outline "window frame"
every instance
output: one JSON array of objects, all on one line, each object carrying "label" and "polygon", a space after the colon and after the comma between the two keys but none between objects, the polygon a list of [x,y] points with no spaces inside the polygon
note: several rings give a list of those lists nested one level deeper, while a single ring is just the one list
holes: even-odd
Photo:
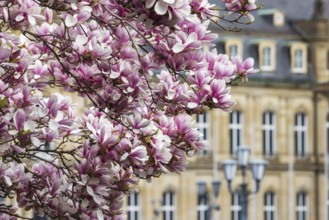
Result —
[{"label": "window frame", "polygon": [[[258,51],[259,55],[259,67],[261,71],[270,72],[275,71],[276,67],[276,45],[274,41],[265,41],[259,43]],[[269,64],[265,64],[264,62],[265,58],[265,54],[264,49],[265,49],[268,48],[270,49],[269,54]]]},{"label": "window frame", "polygon": [[268,46],[264,47],[263,46],[262,54],[263,52],[262,66],[267,68],[272,66],[272,62],[271,51],[272,48]]},{"label": "window frame", "polygon": [[305,112],[299,112],[295,114],[294,123],[294,140],[295,152],[295,156],[298,158],[304,158],[308,156],[308,118]]},{"label": "window frame", "polygon": [[199,140],[200,140],[204,141],[206,145],[206,149],[198,151],[198,157],[206,157],[210,155],[209,147],[210,145],[210,113],[208,112],[204,112],[206,113],[196,115],[196,120],[198,129],[200,132]]},{"label": "window frame", "polygon": [[[239,49],[237,44],[231,44],[229,47],[228,53],[230,57],[234,57],[239,55],[238,54]],[[234,54],[233,52],[234,50]]]},{"label": "window frame", "polygon": [[197,197],[197,219],[200,220],[210,220],[211,216],[210,202],[210,198],[209,193],[206,189],[205,192],[201,195],[199,191]]},{"label": "window frame", "polygon": [[243,115],[242,111],[236,110],[235,110],[231,112],[229,116],[230,117],[229,122],[229,133],[230,149],[230,153],[231,155],[235,154],[235,153],[239,146],[241,146],[243,143]]},{"label": "window frame", "polygon": [[141,218],[141,210],[140,193],[138,192],[131,192],[127,199],[127,210],[126,208],[127,216],[127,220],[140,220]]},{"label": "window frame", "polygon": [[176,200],[176,196],[174,192],[170,190],[163,192],[162,199],[161,207],[162,219],[165,220],[175,220],[176,218]]},{"label": "window frame", "polygon": [[325,132],[326,140],[325,139],[326,143],[325,143],[326,145],[326,150],[325,154],[328,155],[329,153],[329,113],[327,113],[326,118],[325,128]]},{"label": "window frame", "polygon": [[264,111],[262,117],[262,138],[263,152],[263,156],[269,158],[267,157],[272,157],[276,155],[276,114],[272,111]]},{"label": "window frame", "polygon": [[268,16],[272,18],[273,25],[279,27],[284,25],[285,23],[285,18],[284,14],[281,10],[275,9],[263,9],[262,11],[258,12],[259,15],[264,16]]},{"label": "window frame", "polygon": [[[264,195],[264,220],[276,220],[276,196],[274,192],[266,192]],[[268,203],[269,201],[269,205]],[[269,197],[271,198],[268,198]]]},{"label": "window frame", "polygon": [[[307,192],[301,191],[297,193],[296,198],[296,220],[308,220],[309,216],[308,215],[309,212],[308,207],[309,202],[308,201],[308,194],[306,193]],[[302,201],[302,204],[298,203],[301,201]],[[301,215],[301,219],[300,217]],[[300,198],[301,197],[303,198]]]},{"label": "window frame", "polygon": [[327,191],[326,200],[325,208],[327,211],[326,215],[327,213],[327,219],[324,220],[328,220],[329,218],[329,190]]},{"label": "window frame", "polygon": [[231,50],[230,50],[232,46],[236,46],[236,52],[235,56],[239,56],[239,57],[243,58],[243,46],[241,40],[237,39],[230,39],[225,41],[225,53],[230,57],[234,56],[232,55],[231,54]]},{"label": "window frame", "polygon": [[303,56],[303,50],[301,48],[297,48],[294,52],[295,60],[294,64],[294,68],[298,69],[303,68],[304,64],[303,59],[304,54]]},{"label": "window frame", "polygon": [[329,49],[327,49],[326,52],[326,70],[329,71]]},{"label": "window frame", "polygon": [[284,26],[285,22],[285,18],[284,13],[283,13],[280,11],[276,11],[273,15],[273,22],[274,26],[275,26],[279,27]]},{"label": "window frame", "polygon": [[[302,42],[293,42],[291,45],[290,49],[291,65],[291,69],[292,73],[297,73],[306,74],[307,72],[307,44]],[[301,51],[301,57],[299,58],[297,58],[297,51]],[[301,66],[299,66],[295,65],[299,62],[301,62]]]}]

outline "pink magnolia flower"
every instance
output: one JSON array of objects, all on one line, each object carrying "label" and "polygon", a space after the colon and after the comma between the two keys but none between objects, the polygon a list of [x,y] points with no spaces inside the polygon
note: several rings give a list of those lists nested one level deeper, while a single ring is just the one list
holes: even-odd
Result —
[{"label": "pink magnolia flower", "polygon": [[37,21],[45,18],[43,17],[45,16],[41,15],[41,9],[38,4],[37,4],[30,0],[22,0],[22,9],[23,9],[22,14],[18,15],[15,19],[17,22],[21,22],[25,19],[27,19],[30,25],[36,25]]},{"label": "pink magnolia flower", "polygon": [[254,0],[221,0],[225,2],[225,5],[228,11],[236,13],[239,13],[245,16],[249,19],[250,23],[254,21],[254,16],[247,12],[250,12],[255,10],[258,8],[255,2],[257,2]]},{"label": "pink magnolia flower", "polygon": [[[187,157],[206,147],[201,139],[196,124],[191,115],[216,108],[228,111],[234,104],[227,84],[239,78],[255,72],[252,59],[243,60],[234,56],[231,61],[227,55],[218,54],[214,47],[214,42],[218,36],[209,30],[213,6],[206,0],[198,0],[62,1],[5,0],[0,3],[0,21],[4,29],[0,34],[0,153],[4,160],[0,161],[0,178],[1,192],[15,194],[18,206],[53,219],[123,219],[123,197],[134,189],[141,178],[150,180],[167,172],[182,172],[187,166]],[[252,0],[224,0],[228,12],[245,16],[256,7]],[[3,212],[19,217],[17,210],[3,206]],[[0,219],[11,219],[6,214],[0,213]],[[59,93],[51,93],[52,88],[58,89]],[[79,106],[86,107],[84,111],[77,110]],[[72,101],[66,93],[73,94]]]},{"label": "pink magnolia flower", "polygon": [[214,15],[214,11],[212,10],[215,6],[215,4],[210,4],[209,5],[208,0],[192,0],[191,5],[194,11],[200,13],[200,17],[205,20],[208,18],[213,16]]},{"label": "pink magnolia flower", "polygon": [[254,64],[254,59],[252,58],[248,58],[244,61],[242,61],[242,59],[240,57],[236,56],[231,58],[232,62],[235,66],[235,72],[242,76],[247,76],[245,75],[250,74],[257,73],[258,71],[258,70],[253,68]]},{"label": "pink magnolia flower", "polygon": [[27,117],[26,119],[26,114],[23,109],[19,109],[19,110],[15,112],[13,119],[15,128],[18,130],[16,131],[23,131],[24,126],[24,122],[25,124]]},{"label": "pink magnolia flower", "polygon": [[191,48],[196,48],[200,47],[201,43],[199,41],[198,43],[198,38],[196,33],[194,32],[186,36],[186,34],[185,33],[181,33],[181,35],[177,35],[180,37],[176,39],[178,42],[174,45],[172,49],[174,53],[178,53],[182,52],[185,49],[190,47]]},{"label": "pink magnolia flower", "polygon": [[255,3],[255,0],[222,0],[224,1],[226,6],[229,11],[233,11],[237,12],[242,11],[251,11],[256,9],[257,7]]},{"label": "pink magnolia flower", "polygon": [[2,62],[6,60],[12,53],[9,49],[1,48],[0,49],[0,61]]},{"label": "pink magnolia flower", "polygon": [[157,0],[159,1],[153,0],[146,0],[145,3],[146,8],[150,8],[154,6],[155,13],[156,12],[158,15],[162,15],[166,14],[170,7],[171,8],[174,10],[176,9],[174,8],[179,8],[179,6],[184,5],[186,5],[186,1],[181,1],[181,3],[180,5],[179,3],[180,1],[176,0]]}]

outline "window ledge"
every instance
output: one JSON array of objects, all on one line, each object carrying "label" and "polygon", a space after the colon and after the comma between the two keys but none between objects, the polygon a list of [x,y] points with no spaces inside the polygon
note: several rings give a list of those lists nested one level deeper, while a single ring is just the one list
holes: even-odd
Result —
[{"label": "window ledge", "polygon": [[275,68],[271,66],[261,66],[260,69],[262,71],[274,72],[275,70]]},{"label": "window ledge", "polygon": [[305,68],[294,68],[290,71],[292,71],[292,73],[297,74],[306,74],[306,72],[307,72]]},{"label": "window ledge", "polygon": [[278,155],[276,154],[272,154],[274,155],[263,155],[264,159],[273,161],[278,160]]},{"label": "window ledge", "polygon": [[300,156],[296,156],[295,154],[295,161],[297,162],[301,162],[302,163],[306,161],[310,161],[311,160],[310,155]]}]

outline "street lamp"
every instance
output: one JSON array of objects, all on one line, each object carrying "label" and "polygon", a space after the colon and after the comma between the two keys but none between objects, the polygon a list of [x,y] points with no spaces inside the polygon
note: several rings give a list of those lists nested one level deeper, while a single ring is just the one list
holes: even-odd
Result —
[{"label": "street lamp", "polygon": [[[237,149],[237,160],[228,159],[223,161],[222,164],[223,169],[225,178],[228,183],[228,188],[232,196],[235,192],[232,188],[232,181],[234,178],[238,167],[240,168],[242,176],[242,182],[238,191],[236,192],[240,195],[241,201],[241,214],[242,220],[248,220],[248,196],[252,194],[256,194],[259,190],[260,186],[260,183],[264,176],[265,170],[267,163],[265,160],[258,159],[249,161],[250,149],[244,146],[242,146]],[[256,189],[252,192],[247,190],[246,172],[249,164],[251,170],[253,179],[256,184]]]}]

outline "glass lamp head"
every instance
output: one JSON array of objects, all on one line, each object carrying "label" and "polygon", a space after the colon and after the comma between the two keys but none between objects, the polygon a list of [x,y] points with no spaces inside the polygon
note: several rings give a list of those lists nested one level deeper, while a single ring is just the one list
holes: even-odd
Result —
[{"label": "glass lamp head", "polygon": [[199,196],[201,196],[205,194],[206,192],[206,183],[204,182],[198,182],[197,184],[198,188],[198,192]]},{"label": "glass lamp head", "polygon": [[250,160],[250,166],[252,173],[253,179],[257,181],[261,181],[263,178],[265,173],[265,169],[267,164],[267,161],[260,159]]},{"label": "glass lamp head", "polygon": [[220,180],[213,180],[212,183],[212,187],[214,194],[215,198],[218,198],[219,194],[220,187],[221,183]]},{"label": "glass lamp head", "polygon": [[237,162],[235,160],[229,159],[227,160],[222,161],[222,165],[224,173],[225,179],[228,181],[232,181],[235,176],[237,168]]},{"label": "glass lamp head", "polygon": [[237,160],[239,165],[245,167],[247,166],[249,158],[250,152],[250,148],[249,148],[245,146],[240,146],[237,150]]}]

